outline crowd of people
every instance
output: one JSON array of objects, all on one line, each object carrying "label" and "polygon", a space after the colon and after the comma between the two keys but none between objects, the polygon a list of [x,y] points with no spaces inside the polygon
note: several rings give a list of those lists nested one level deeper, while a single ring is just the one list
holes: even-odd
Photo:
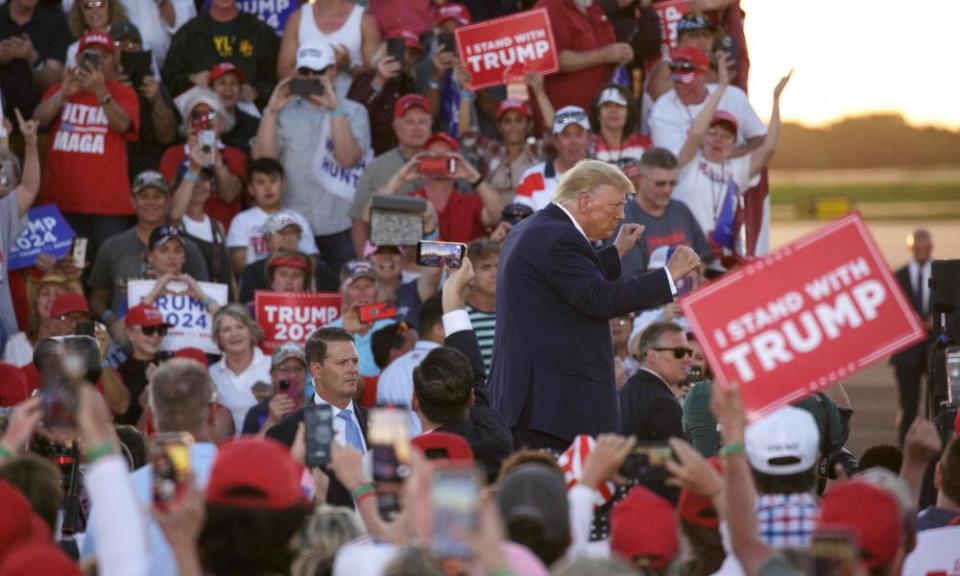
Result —
[{"label": "crowd of people", "polygon": [[[766,167],[777,149],[785,75],[774,88],[772,115],[765,125],[746,97],[749,59],[738,0],[313,0],[308,3],[169,0],[9,0],[0,7],[0,93],[4,117],[0,163],[0,575],[414,575],[827,574],[911,575],[956,570],[939,564],[952,541],[960,550],[960,441],[916,415],[924,351],[919,348],[894,357],[905,410],[899,442],[854,454],[845,448],[854,411],[840,386],[748,423],[735,388],[713,387],[709,365],[676,299],[770,249]],[[546,8],[560,66],[555,74],[526,73],[522,84],[472,90],[470,74],[447,38],[457,28],[532,8]],[[338,293],[339,317],[293,341],[267,343],[255,302],[263,294]],[[55,205],[78,239],[66,257],[39,254],[31,267],[6,267],[33,206]],[[930,234],[919,230],[911,245],[916,259],[898,278],[929,327]],[[419,259],[415,246],[381,242],[388,206],[410,205],[418,239],[450,243]],[[164,303],[183,297],[210,338],[188,347],[172,345]],[[317,413],[328,413],[333,437],[320,464],[316,463]],[[150,282],[145,296],[131,296],[142,279]]]}]

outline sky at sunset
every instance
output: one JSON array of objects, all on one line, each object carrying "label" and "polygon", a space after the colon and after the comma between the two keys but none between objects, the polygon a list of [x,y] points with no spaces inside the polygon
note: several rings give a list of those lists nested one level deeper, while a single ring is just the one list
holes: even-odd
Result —
[{"label": "sky at sunset", "polygon": [[820,125],[845,116],[881,112],[901,112],[911,123],[960,129],[960,76],[957,72],[957,30],[960,25],[960,0],[740,0],[746,15],[746,33],[751,57],[750,98],[765,121],[769,114],[772,90],[780,76],[793,67],[796,71],[781,101],[781,112],[785,119],[811,125]]}]

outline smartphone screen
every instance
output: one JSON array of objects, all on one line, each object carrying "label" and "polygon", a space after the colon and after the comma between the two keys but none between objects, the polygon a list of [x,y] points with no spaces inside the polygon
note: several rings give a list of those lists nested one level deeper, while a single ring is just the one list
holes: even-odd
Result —
[{"label": "smartphone screen", "polygon": [[480,483],[477,473],[473,468],[447,465],[434,469],[431,496],[433,528],[433,549],[439,558],[465,558],[471,556],[471,549],[468,543],[457,537],[457,534],[469,534],[476,531],[479,523]]},{"label": "smartphone screen", "polygon": [[420,241],[417,245],[417,263],[422,266],[433,267],[459,268],[462,264],[463,259],[466,253],[467,245],[463,243],[459,243],[435,241]]},{"label": "smartphone screen", "polygon": [[816,576],[852,576],[857,573],[857,563],[859,556],[855,535],[849,531],[830,529],[832,530],[815,530],[812,536],[810,551],[814,564]]},{"label": "smartphone screen", "polygon": [[441,52],[456,52],[456,44],[455,37],[454,33],[448,32],[438,34],[438,41],[440,48]]},{"label": "smartphone screen", "polygon": [[85,268],[86,260],[86,255],[88,243],[88,238],[75,237],[72,244],[71,253],[71,258],[73,259],[75,267],[81,269]]},{"label": "smartphone screen", "polygon": [[454,175],[457,169],[457,160],[455,157],[443,156],[421,156],[418,161],[418,170],[421,175],[428,177],[448,177]]},{"label": "smartphone screen", "polygon": [[370,410],[369,419],[368,442],[372,454],[373,468],[373,479],[377,482],[398,483],[403,481],[409,474],[410,455],[409,418],[407,411],[403,408],[395,406],[380,406]]},{"label": "smartphone screen", "polygon": [[318,78],[293,78],[289,83],[290,94],[296,96],[306,98],[311,95],[322,96],[324,92],[324,87]]},{"label": "smartphone screen", "polygon": [[365,324],[369,324],[381,320],[393,318],[397,317],[397,311],[395,306],[387,302],[372,303],[374,304],[361,305],[357,307],[358,316],[360,321]]},{"label": "smartphone screen", "polygon": [[672,450],[666,442],[638,442],[622,466],[620,472],[626,478],[643,482],[662,482],[669,476],[666,467],[666,463],[672,456]]},{"label": "smartphone screen", "polygon": [[90,70],[95,70],[100,68],[101,62],[101,56],[96,50],[85,50],[81,56],[81,64]]},{"label": "smartphone screen", "polygon": [[406,49],[405,42],[403,38],[396,37],[387,39],[387,56],[391,57],[402,66],[404,66],[405,60],[405,53]]},{"label": "smartphone screen", "polygon": [[175,432],[173,433],[158,433],[152,438],[150,451],[153,477],[153,501],[155,506],[163,511],[167,509],[182,498],[188,487],[188,476],[191,470],[190,447],[193,442],[192,436],[185,432]]},{"label": "smartphone screen", "polygon": [[305,442],[306,446],[305,463],[308,467],[325,467],[330,461],[331,442],[333,438],[333,425],[332,407],[328,405],[312,405],[304,407]]}]

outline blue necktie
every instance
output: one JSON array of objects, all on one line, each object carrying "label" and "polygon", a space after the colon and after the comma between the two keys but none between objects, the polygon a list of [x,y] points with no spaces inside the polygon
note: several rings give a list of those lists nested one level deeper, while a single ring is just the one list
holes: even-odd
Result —
[{"label": "blue necktie", "polygon": [[362,454],[365,452],[360,431],[352,416],[352,410],[348,408],[341,411],[337,417],[344,421],[346,438],[347,443],[357,449]]}]

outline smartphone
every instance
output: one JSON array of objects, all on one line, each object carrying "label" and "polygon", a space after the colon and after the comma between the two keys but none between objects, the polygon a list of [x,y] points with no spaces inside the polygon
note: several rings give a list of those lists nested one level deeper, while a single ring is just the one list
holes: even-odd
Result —
[{"label": "smartphone", "polygon": [[76,423],[76,414],[79,407],[80,387],[83,381],[96,382],[102,370],[99,347],[93,336],[83,335],[73,335],[42,339],[37,345],[34,351],[33,362],[39,372],[41,384],[40,391],[44,413],[44,425],[49,428],[73,430]]},{"label": "smartphone", "polygon": [[946,376],[948,400],[951,406],[955,407],[960,406],[960,347],[956,346],[951,346],[946,348],[944,354],[946,366]]},{"label": "smartphone", "polygon": [[298,96],[306,98],[312,95],[321,96],[324,94],[324,87],[319,78],[292,78],[288,85],[291,95]]},{"label": "smartphone", "polygon": [[409,420],[408,412],[405,407],[395,406],[379,406],[369,411],[368,443],[372,455],[373,481],[388,483],[400,483],[409,475],[410,455]]},{"label": "smartphone", "polygon": [[446,32],[438,34],[438,43],[441,52],[452,52],[456,53],[457,50],[455,36],[453,32]]},{"label": "smartphone", "polygon": [[75,334],[79,336],[84,336],[95,337],[95,323],[90,320],[81,320],[76,322]]},{"label": "smartphone", "polygon": [[217,144],[217,136],[215,130],[205,129],[198,132],[198,143],[203,153],[208,154],[212,153]]},{"label": "smartphone", "polygon": [[95,50],[85,50],[81,55],[81,65],[92,71],[100,68],[101,64],[101,54]]},{"label": "smartphone", "polygon": [[62,368],[54,368],[48,366],[46,370],[41,372],[41,387],[39,392],[42,398],[43,414],[43,425],[48,429],[71,430],[75,428],[77,412],[79,408],[79,381],[66,377]]},{"label": "smartphone", "polygon": [[304,407],[303,417],[304,417],[306,451],[304,463],[309,467],[324,467],[330,463],[331,444],[334,434],[332,409],[331,405],[311,405]]},{"label": "smartphone", "polygon": [[2,161],[0,164],[0,187],[11,187],[14,183],[14,171],[12,162],[8,161]]},{"label": "smartphone", "polygon": [[387,56],[391,57],[403,67],[405,63],[405,57],[406,49],[405,40],[402,38],[387,38]]},{"label": "smartphone", "polygon": [[456,173],[457,169],[457,159],[454,157],[440,156],[423,156],[418,159],[418,170],[420,174],[426,177],[449,177]]},{"label": "smartphone", "polygon": [[371,304],[361,305],[357,307],[358,316],[360,321],[365,324],[370,324],[376,321],[393,318],[397,317],[397,311],[395,306],[388,302],[379,302]]},{"label": "smartphone", "polygon": [[459,268],[462,264],[463,259],[466,253],[467,245],[463,243],[459,243],[435,241],[420,241],[417,245],[417,263],[421,266],[436,267]]},{"label": "smartphone", "polygon": [[859,559],[858,547],[855,534],[851,531],[834,529],[824,530],[817,530],[813,532],[811,540],[810,553],[813,559],[815,576],[852,576],[857,573],[857,563]]},{"label": "smartphone", "polygon": [[151,73],[152,63],[152,53],[149,51],[131,52],[123,52],[119,55],[123,71],[130,80],[133,87],[137,90],[141,86],[144,78]]},{"label": "smartphone", "polygon": [[471,466],[459,466],[448,463],[434,469],[432,480],[432,489],[430,494],[432,513],[433,537],[432,542],[433,550],[439,558],[467,558],[473,554],[469,544],[456,535],[470,534],[478,530],[481,482],[475,469]]},{"label": "smartphone", "polygon": [[672,457],[672,450],[666,442],[638,442],[631,453],[626,459],[620,470],[620,474],[631,480],[654,483],[666,480],[669,474],[666,468],[666,464]]},{"label": "smartphone", "polygon": [[165,510],[182,498],[188,489],[188,476],[191,470],[190,448],[193,443],[193,437],[188,433],[184,432],[156,433],[152,438],[150,452],[153,476],[153,502],[158,509]]},{"label": "smartphone", "polygon": [[84,269],[86,264],[86,255],[88,243],[88,238],[75,237],[71,246],[70,256],[73,260],[75,266],[79,269]]},{"label": "smartphone", "polygon": [[293,400],[297,400],[291,395],[291,389],[294,387],[291,381],[287,379],[283,379],[278,382],[276,388],[277,388],[276,393],[283,394],[289,397]]}]

